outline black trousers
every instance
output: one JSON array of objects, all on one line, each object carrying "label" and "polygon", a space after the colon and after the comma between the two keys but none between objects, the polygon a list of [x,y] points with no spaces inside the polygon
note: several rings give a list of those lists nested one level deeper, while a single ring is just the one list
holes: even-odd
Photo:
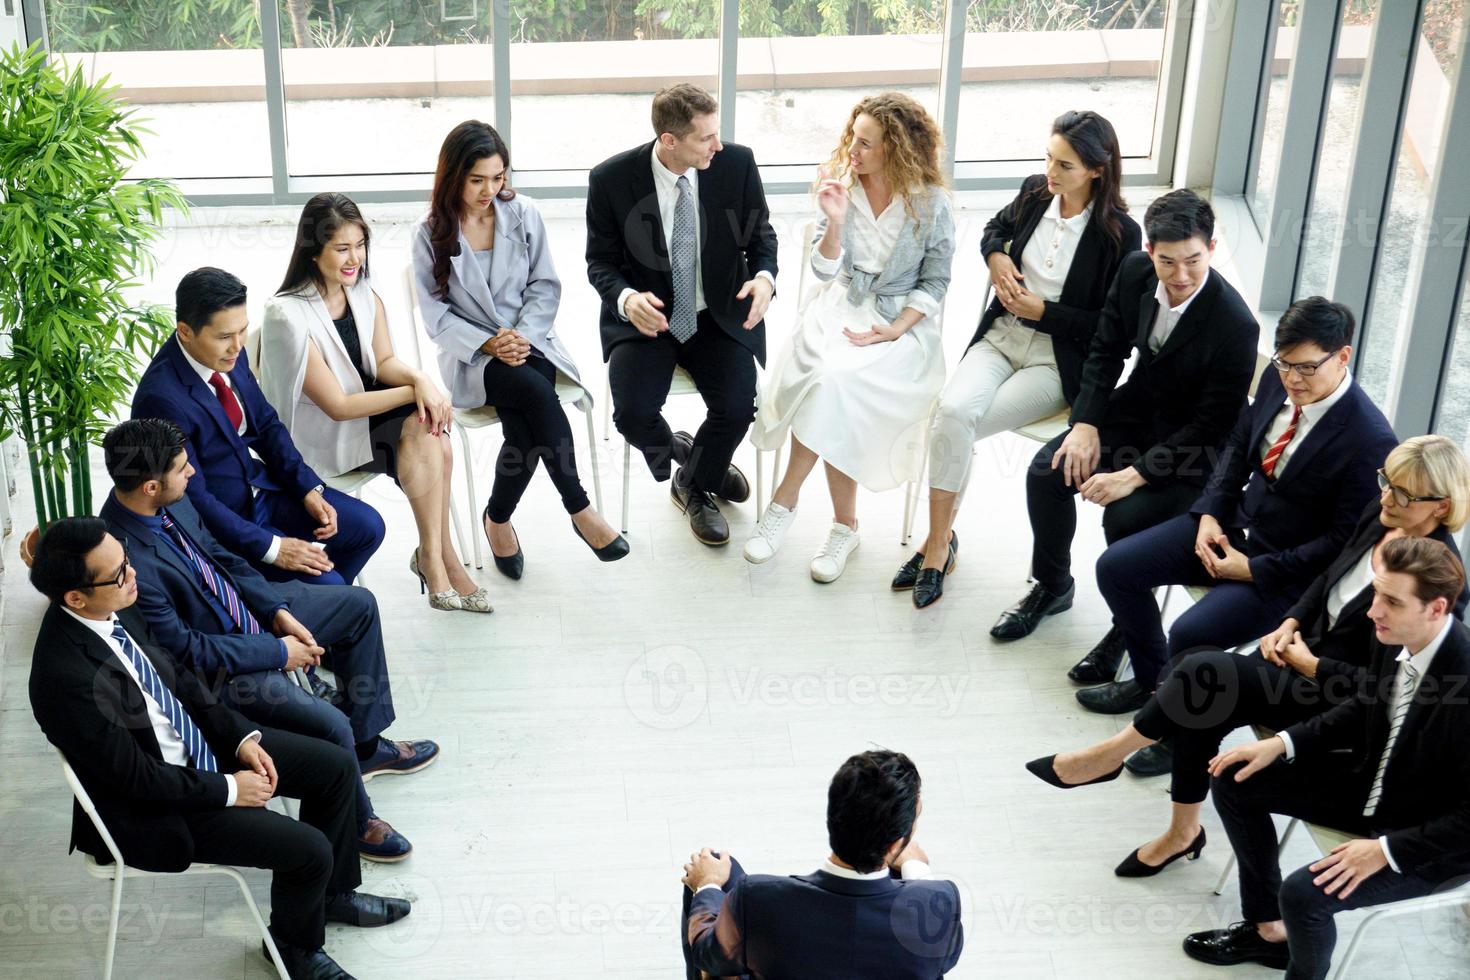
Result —
[{"label": "black trousers", "polygon": [[497,461],[494,485],[486,509],[491,520],[500,523],[509,522],[539,463],[543,462],[568,514],[574,514],[591,505],[577,472],[572,429],[555,391],[556,368],[535,350],[523,365],[512,367],[493,357],[488,361],[483,374],[488,403],[500,416],[504,439]]},{"label": "black trousers", "polygon": [[711,492],[719,491],[734,454],[755,416],[756,372],[753,355],[723,331],[706,310],[697,317],[697,332],[687,343],[679,344],[668,331],[653,338],[640,337],[621,342],[610,352],[609,371],[616,429],[643,455],[655,480],[664,481],[671,477],[672,431],[661,413],[676,366],[684,368],[693,379],[706,405],[707,417],[694,436],[689,474],[695,487]]},{"label": "black trousers", "polygon": [[[1050,462],[1067,434],[1061,434],[1045,445],[1032,460],[1026,479],[1027,506],[1033,537],[1031,575],[1053,594],[1063,594],[1072,584],[1070,551],[1076,528],[1076,485],[1067,486],[1061,466],[1053,470]],[[1147,484],[1125,497],[1104,507],[1102,524],[1108,545],[1186,512],[1202,491],[1197,484],[1170,478]],[[1154,440],[1139,427],[1127,425],[1105,425],[1100,429],[1101,455],[1097,472],[1117,471],[1134,464]]]},{"label": "black trousers", "polygon": [[1366,837],[1371,835],[1362,811],[1368,793],[1360,778],[1349,771],[1345,761],[1328,756],[1305,763],[1277,763],[1236,784],[1233,769],[1214,781],[1214,800],[1238,861],[1243,918],[1254,923],[1284,920],[1291,957],[1285,980],[1321,980],[1327,976],[1336,939],[1335,913],[1429,894],[1439,883],[1385,868],[1361,883],[1347,899],[1327,895],[1321,886],[1314,885],[1310,865],[1297,869],[1282,882],[1278,857],[1278,841],[1272,813],[1287,815]]},{"label": "black trousers", "polygon": [[[270,928],[278,940],[303,949],[314,950],[324,945],[324,902],[327,895],[354,891],[361,883],[354,815],[354,787],[359,779],[357,761],[351,753],[326,741],[262,727],[261,746],[273,759],[279,778],[277,795],[300,799],[300,821],[260,807],[229,807],[184,814],[194,841],[194,862],[272,870]],[[227,760],[221,759],[221,769],[230,769]]]}]

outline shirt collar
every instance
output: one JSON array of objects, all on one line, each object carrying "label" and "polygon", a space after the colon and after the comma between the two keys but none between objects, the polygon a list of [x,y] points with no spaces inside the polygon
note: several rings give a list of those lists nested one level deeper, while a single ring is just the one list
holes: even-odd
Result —
[{"label": "shirt collar", "polygon": [[193,370],[201,379],[207,383],[216,372],[212,369],[206,367],[192,357],[182,343],[178,341],[177,334],[173,339],[178,346],[186,361]]},{"label": "shirt collar", "polygon": [[656,140],[651,154],[653,174],[656,182],[669,189],[676,189],[678,177],[683,176],[687,177],[692,189],[697,183],[697,171],[694,167],[689,168],[681,174],[676,174],[666,167],[658,156],[657,151],[658,144]]},{"label": "shirt collar", "polygon": [[1170,314],[1181,319],[1187,309],[1202,292],[1208,283],[1213,270],[1207,270],[1205,278],[1201,282],[1198,288],[1182,303],[1176,307],[1168,307],[1168,299],[1167,288],[1162,279],[1158,282],[1155,293],[1155,298],[1160,307],[1167,308]]},{"label": "shirt collar", "polygon": [[852,880],[875,880],[890,877],[890,870],[885,867],[869,873],[858,872],[854,869],[842,867],[836,864],[829,858],[824,860],[820,870],[834,876]]},{"label": "shirt collar", "polygon": [[1043,217],[1053,220],[1063,227],[1080,232],[1086,225],[1090,219],[1093,203],[1091,199],[1082,212],[1069,218],[1063,218],[1061,214],[1061,195],[1054,195]]},{"label": "shirt collar", "polygon": [[68,607],[63,606],[63,611],[103,639],[111,639],[116,623],[116,615],[111,615],[107,620],[96,620],[81,616]]},{"label": "shirt collar", "polygon": [[1454,615],[1448,615],[1445,623],[1437,635],[1417,653],[1411,654],[1407,648],[1402,649],[1396,658],[1396,662],[1409,661],[1419,676],[1423,677],[1427,671],[1433,658],[1444,642],[1454,623]]},{"label": "shirt collar", "polygon": [[[1315,424],[1335,405],[1343,398],[1351,386],[1352,380],[1350,371],[1345,371],[1344,375],[1339,384],[1329,395],[1316,402],[1301,406],[1301,414],[1310,423]],[[1290,398],[1284,400],[1284,405],[1291,405]]]}]

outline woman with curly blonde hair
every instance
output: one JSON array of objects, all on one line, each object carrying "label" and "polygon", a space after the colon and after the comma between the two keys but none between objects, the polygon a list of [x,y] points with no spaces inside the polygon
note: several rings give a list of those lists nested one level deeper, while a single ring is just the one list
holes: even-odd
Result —
[{"label": "woman with curly blonde hair", "polygon": [[820,170],[814,193],[822,215],[815,226],[810,264],[817,285],[802,301],[794,336],[766,379],[751,437],[760,449],[778,449],[790,429],[790,459],[784,477],[744,549],[746,560],[759,564],[773,557],[792,521],[801,486],[820,457],[824,462],[835,516],[825,543],[811,562],[811,577],[822,583],[836,580],[857,544],[856,485],[880,492],[917,478],[921,469],[925,422],[945,377],[938,316],[949,282],[954,240],[952,205],[939,168],[940,133],[933,119],[912,97],[893,92],[867,97],[854,106],[831,160]]}]

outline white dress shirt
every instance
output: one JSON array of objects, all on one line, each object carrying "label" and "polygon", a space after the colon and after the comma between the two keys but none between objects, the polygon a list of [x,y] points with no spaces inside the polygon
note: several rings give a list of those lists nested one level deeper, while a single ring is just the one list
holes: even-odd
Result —
[{"label": "white dress shirt", "polygon": [[[854,880],[878,880],[890,877],[890,870],[886,866],[875,871],[866,873],[837,865],[828,858],[823,861],[820,870],[834,876]],[[904,862],[900,869],[900,875],[905,880],[933,879],[934,875],[929,865],[920,859],[911,859]],[[723,889],[721,884],[707,883],[699,888],[697,892],[710,888]]]},{"label": "white dress shirt", "polygon": [[1061,217],[1061,195],[1053,197],[1022,252],[1020,266],[1026,289],[1047,302],[1058,302],[1082,235],[1090,219],[1092,208],[1091,201],[1082,212],[1070,218]]},{"label": "white dress shirt", "polygon": [[1149,347],[1152,352],[1157,353],[1165,344],[1188,308],[1204,289],[1213,270],[1207,270],[1204,278],[1197,289],[1183,302],[1177,306],[1172,307],[1168,305],[1167,287],[1161,279],[1158,283],[1154,297],[1158,305],[1158,310],[1149,337]]},{"label": "white dress shirt", "polygon": [[1328,629],[1334,626],[1343,608],[1365,589],[1371,586],[1375,576],[1375,570],[1372,563],[1375,548],[1370,547],[1358,562],[1335,582],[1329,590],[1326,602]]},{"label": "white dress shirt", "polygon": [[[113,634],[116,623],[116,616],[103,620],[94,620],[79,615],[69,608],[63,607],[65,612],[104,640],[128,675],[138,687],[144,699],[148,718],[158,744],[163,761],[171,765],[191,767],[191,761],[180,734],[159,705],[144,687],[131,660]],[[236,783],[233,775],[221,772],[228,785],[226,806],[233,806],[237,797]],[[261,733],[258,729],[248,734],[237,747],[236,752],[248,741],[259,741]],[[142,649],[136,640],[131,640],[141,653]]]},{"label": "white dress shirt", "polygon": [[[1309,432],[1325,414],[1345,396],[1352,383],[1351,371],[1345,371],[1342,379],[1332,393],[1318,401],[1302,406],[1295,433],[1292,439],[1283,449],[1276,463],[1273,476],[1279,479],[1296,448],[1300,446]],[[1287,398],[1267,428],[1259,448],[1259,456],[1263,460],[1272,447],[1289,426],[1295,405]]]}]

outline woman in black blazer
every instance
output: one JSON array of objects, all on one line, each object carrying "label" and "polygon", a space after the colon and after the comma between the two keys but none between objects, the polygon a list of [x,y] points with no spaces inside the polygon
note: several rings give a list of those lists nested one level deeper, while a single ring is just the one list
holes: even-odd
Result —
[{"label": "woman in black blazer", "polygon": [[[891,586],[896,590],[912,588],[922,574],[938,580],[954,565],[958,544],[952,530],[960,496],[968,480],[974,443],[991,435],[1048,417],[1072,403],[1080,388],[1082,367],[1103,303],[1123,256],[1141,248],[1142,235],[1120,194],[1121,161],[1117,137],[1109,121],[1092,111],[1067,112],[1055,120],[1046,154],[1047,172],[1026,178],[1016,198],[986,223],[981,245],[995,293],[963,358],[947,382],[932,421],[929,460],[930,531],[923,547],[900,569]],[[915,591],[915,605],[921,607],[938,598],[937,589],[921,588]]]},{"label": "woman in black blazer", "polygon": [[[1197,856],[1205,841],[1198,815],[1211,783],[1207,765],[1228,733],[1241,725],[1256,724],[1279,730],[1306,720],[1356,695],[1370,662],[1375,628],[1366,615],[1373,598],[1372,576],[1382,544],[1397,537],[1428,537],[1442,542],[1458,553],[1452,537],[1470,518],[1470,463],[1455,442],[1441,435],[1411,437],[1393,449],[1379,473],[1380,498],[1370,504],[1341,554],[1309,587],[1276,630],[1262,639],[1260,648],[1247,657],[1223,651],[1201,651],[1182,658],[1124,732],[1089,748],[1030,762],[1027,767],[1046,782],[1065,787],[1115,778],[1128,754],[1167,736],[1173,741],[1170,829],[1131,854],[1115,871],[1122,877],[1152,876],[1182,855]],[[1464,615],[1470,593],[1467,589],[1456,602],[1456,616]]]}]

